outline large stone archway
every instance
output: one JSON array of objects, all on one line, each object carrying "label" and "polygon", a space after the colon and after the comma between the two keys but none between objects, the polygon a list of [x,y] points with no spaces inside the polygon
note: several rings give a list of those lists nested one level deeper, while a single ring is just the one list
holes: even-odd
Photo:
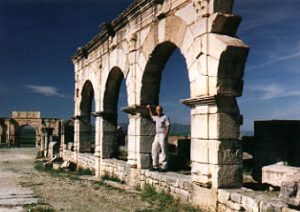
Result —
[{"label": "large stone archway", "polygon": [[92,148],[92,135],[93,127],[91,121],[92,115],[94,95],[94,89],[91,81],[87,80],[84,84],[81,93],[80,111],[80,115],[79,124],[80,124],[79,137],[80,142],[78,147],[79,151],[79,152],[83,152],[90,153]]},{"label": "large stone archway", "polygon": [[61,119],[51,118],[42,118],[40,112],[24,111],[13,111],[11,118],[0,118],[1,132],[0,136],[1,138],[1,143],[10,146],[20,146],[21,131],[24,126],[32,126],[35,130],[35,145],[38,151],[44,152],[48,152],[49,143],[53,141],[60,143],[61,137],[61,130],[63,121]]},{"label": "large stone archway", "polygon": [[[80,119],[81,114],[80,105],[81,99],[80,94],[87,80],[91,80],[94,86],[96,109],[96,137],[95,170],[98,176],[106,168],[104,159],[109,158],[110,147],[112,136],[108,136],[112,128],[107,121],[109,113],[112,122],[114,113],[115,103],[114,98],[118,96],[118,80],[125,77],[128,96],[128,107],[124,110],[129,113],[128,144],[128,164],[139,169],[149,168],[150,162],[151,143],[154,135],[152,124],[147,117],[145,105],[150,104],[154,105],[159,103],[159,92],[161,71],[174,49],[178,48],[186,61],[190,85],[190,96],[181,102],[191,107],[191,144],[192,182],[200,187],[211,188],[240,187],[242,182],[242,152],[238,142],[239,130],[242,120],[235,97],[242,96],[243,80],[243,74],[249,47],[236,37],[236,32],[242,18],[232,14],[233,0],[176,0],[160,1],[136,0],[116,19],[111,22],[102,25],[102,31],[98,34],[87,44],[79,49],[73,57],[73,62],[75,66],[75,118]],[[116,77],[110,87],[110,82],[114,67],[118,67],[121,77]],[[75,130],[80,131],[79,121],[75,120]],[[80,143],[80,138],[75,134],[75,142]]]}]

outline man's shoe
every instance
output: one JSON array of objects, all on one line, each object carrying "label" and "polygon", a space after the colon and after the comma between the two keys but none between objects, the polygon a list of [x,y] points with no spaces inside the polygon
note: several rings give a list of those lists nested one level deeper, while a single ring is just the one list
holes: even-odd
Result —
[{"label": "man's shoe", "polygon": [[164,168],[161,168],[157,171],[162,172],[167,172],[167,169],[166,168],[162,169]]},{"label": "man's shoe", "polygon": [[152,171],[159,171],[159,169],[157,168],[156,168],[153,167],[148,170]]}]

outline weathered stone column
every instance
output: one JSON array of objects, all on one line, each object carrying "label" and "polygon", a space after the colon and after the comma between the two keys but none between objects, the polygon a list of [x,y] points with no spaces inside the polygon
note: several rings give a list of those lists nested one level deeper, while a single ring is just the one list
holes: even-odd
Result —
[{"label": "weathered stone column", "polygon": [[79,152],[91,152],[91,126],[92,128],[90,121],[90,117],[85,115],[81,115],[79,120],[80,122],[80,130],[79,128],[80,133],[79,150]]},{"label": "weathered stone column", "polygon": [[79,156],[79,152],[80,138],[80,125],[79,116],[75,116],[74,119],[74,149],[75,159],[74,163],[75,161],[78,165]]},{"label": "weathered stone column", "polygon": [[94,115],[96,119],[95,122],[95,141],[95,151],[94,155],[95,159],[95,174],[98,178],[101,174],[100,175],[101,163],[101,142],[100,138],[101,132],[101,118],[98,113],[94,113],[96,114]]},{"label": "weathered stone column", "polygon": [[239,133],[239,128],[242,122],[242,118],[239,112],[238,106],[234,97],[222,97],[212,96],[212,97],[188,99],[183,101],[183,102],[191,107],[191,150],[192,172],[192,179],[194,183],[202,187],[209,188],[224,188],[241,187],[243,182],[242,175],[242,153],[241,146],[238,141]]},{"label": "weathered stone column", "polygon": [[46,131],[45,135],[44,144],[44,157],[47,157],[48,151],[48,134]]},{"label": "weathered stone column", "polygon": [[128,138],[128,162],[131,166],[143,169],[151,167],[151,149],[152,143],[154,139],[155,134],[153,122],[147,117],[148,113],[146,108],[142,106],[136,106],[134,107],[129,107],[123,110],[131,115],[129,115]]},{"label": "weathered stone column", "polygon": [[108,119],[107,114],[101,114],[100,125],[100,146],[101,158],[104,159],[112,158],[113,157],[114,149],[115,146],[113,145],[116,143],[117,127],[116,123],[109,118]]},{"label": "weathered stone column", "polygon": [[43,130],[41,130],[41,143],[40,150],[42,153],[45,149],[45,132],[44,134]]},{"label": "weathered stone column", "polygon": [[74,117],[74,152],[77,152],[75,153],[79,152],[80,135],[80,122],[78,117]]},{"label": "weathered stone column", "polygon": [[60,121],[60,147],[59,151],[60,153],[60,157],[64,156],[63,155],[64,150],[67,149],[67,144],[65,144],[65,123],[64,121]]},{"label": "weathered stone column", "polygon": [[11,143],[10,144],[11,138],[11,132],[10,125],[10,121],[8,118],[5,122],[7,127],[6,142],[6,143],[9,147]]}]

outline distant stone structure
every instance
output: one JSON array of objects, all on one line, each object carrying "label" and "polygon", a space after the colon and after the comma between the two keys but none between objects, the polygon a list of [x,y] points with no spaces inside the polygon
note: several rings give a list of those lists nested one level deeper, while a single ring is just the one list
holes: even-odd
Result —
[{"label": "distant stone structure", "polygon": [[1,141],[0,143],[5,144],[9,146],[20,146],[21,138],[21,131],[23,127],[27,126],[31,126],[35,129],[36,139],[36,147],[39,151],[43,152],[47,152],[49,143],[54,140],[60,143],[62,132],[61,128],[62,124],[62,120],[53,118],[42,118],[40,112],[20,111],[13,111],[11,118],[0,118],[0,126],[1,130],[0,133]]},{"label": "distant stone structure", "polygon": [[300,167],[300,120],[267,120],[263,121],[254,121],[254,137],[252,143],[253,152],[255,168],[254,166],[254,175],[256,179],[260,181],[261,177],[261,171],[262,167],[276,163],[280,163],[291,166]]},{"label": "distant stone structure", "polygon": [[[216,188],[237,188],[242,186],[242,151],[238,142],[239,130],[242,120],[235,97],[242,96],[244,66],[248,55],[249,47],[236,37],[236,32],[242,18],[232,14],[233,0],[135,0],[117,19],[102,25],[102,31],[84,46],[79,48],[73,58],[75,69],[74,151],[67,150],[67,144],[62,152],[64,159],[76,162],[79,166],[88,167],[94,170],[97,176],[106,174],[115,175],[129,183],[140,185],[144,183],[157,182],[167,183],[163,178],[157,179],[155,175],[149,174],[144,170],[151,167],[151,146],[154,136],[153,122],[147,116],[146,104],[155,105],[159,104],[160,84],[161,74],[168,59],[175,49],[179,49],[186,60],[190,85],[190,97],[182,102],[191,108],[191,176],[174,175],[174,186],[169,187],[174,195],[181,196],[199,205],[216,208]],[[113,159],[114,145],[117,135],[117,106],[121,81],[126,80],[126,87],[128,95],[128,107],[124,110],[129,114],[128,141],[128,157],[126,162]],[[95,153],[92,155],[91,130],[92,132],[91,120],[92,116],[96,118]],[[215,199],[207,203],[200,197],[203,192]],[[177,187],[175,181],[180,180],[180,176],[190,183]],[[93,98],[96,110],[92,111]]]}]

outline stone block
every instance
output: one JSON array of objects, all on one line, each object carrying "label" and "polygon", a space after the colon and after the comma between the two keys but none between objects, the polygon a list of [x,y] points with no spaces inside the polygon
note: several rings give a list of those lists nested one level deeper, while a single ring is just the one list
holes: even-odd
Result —
[{"label": "stone block", "polygon": [[146,169],[151,167],[151,154],[145,154],[141,153],[136,155],[137,159],[137,168],[142,169]]},{"label": "stone block", "polygon": [[208,84],[209,94],[210,96],[214,96],[218,94],[218,88],[217,90],[218,86],[217,88],[218,84],[217,86],[218,80],[218,78],[214,77],[212,77],[208,76]]},{"label": "stone block", "polygon": [[100,157],[102,158],[106,158],[104,159],[109,158],[110,158],[112,157],[113,149],[112,145],[103,145],[99,147],[101,148],[101,149],[100,153]]},{"label": "stone block", "polygon": [[262,212],[274,212],[275,210],[274,206],[270,203],[263,201],[259,204],[260,210]]},{"label": "stone block", "polygon": [[209,114],[209,138],[212,139],[237,139],[239,138],[240,130],[240,126],[242,122],[242,119],[240,115],[234,114],[220,113],[216,113],[218,114]]},{"label": "stone block", "polygon": [[212,187],[215,188],[239,188],[242,186],[243,180],[243,170],[242,165],[210,165],[210,169],[212,178]]},{"label": "stone block", "polygon": [[190,29],[192,33],[194,38],[195,38],[207,33],[210,26],[210,23],[208,22],[208,18],[204,18],[206,17],[202,18],[198,20],[189,26],[189,30]]},{"label": "stone block", "polygon": [[233,0],[215,0],[213,1],[214,7],[214,12],[224,13],[227,14],[232,13],[233,6],[234,2]]},{"label": "stone block", "polygon": [[54,171],[55,170],[60,170],[61,166],[61,163],[53,163],[52,167]]},{"label": "stone block", "polygon": [[189,51],[192,47],[192,43],[194,42],[194,38],[190,30],[186,30],[186,33],[183,40],[182,44],[180,48],[181,52],[184,56],[185,57],[187,66],[190,67],[190,65],[194,63],[195,58],[188,58],[187,56]]},{"label": "stone block", "polygon": [[150,56],[153,51],[155,47],[156,41],[155,42],[156,36],[154,27],[152,27],[148,34],[148,35],[144,42],[142,46],[142,51],[146,57],[146,58]]},{"label": "stone block", "polygon": [[259,209],[259,200],[254,197],[247,196],[243,196],[242,199],[242,204],[246,211],[257,212],[261,211]]},{"label": "stone block", "polygon": [[218,202],[225,204],[228,202],[231,194],[230,191],[225,190],[221,189],[218,189]]},{"label": "stone block", "polygon": [[282,212],[299,212],[299,210],[293,209],[287,207],[283,207],[285,208],[282,208]]},{"label": "stone block", "polygon": [[192,161],[191,170],[192,178],[192,182],[198,185],[206,188],[210,188],[212,186],[211,177],[211,172],[209,168],[210,168],[209,164],[201,163],[194,161]]},{"label": "stone block", "polygon": [[216,100],[217,100],[217,112],[222,113],[236,114],[239,115],[240,113],[240,111],[235,97],[218,96]]},{"label": "stone block", "polygon": [[208,77],[206,76],[201,75],[198,79],[192,82],[190,82],[190,86],[191,98],[197,97],[200,96],[207,96],[208,94]]},{"label": "stone block", "polygon": [[191,136],[192,138],[203,139],[207,139],[209,138],[208,131],[208,115],[206,114],[200,114],[198,115],[192,115],[191,118]]},{"label": "stone block", "polygon": [[228,201],[226,205],[231,209],[235,211],[243,211],[243,206],[242,208],[241,204],[235,202],[229,201]]},{"label": "stone block", "polygon": [[242,163],[242,158],[243,154],[240,142],[237,140],[210,140],[208,141],[209,147],[209,162],[210,164],[231,165],[235,164],[236,165],[241,165]]},{"label": "stone block", "polygon": [[233,202],[239,203],[239,205],[242,201],[242,194],[241,194],[237,192],[232,192],[230,195],[230,200]]},{"label": "stone block", "polygon": [[231,14],[213,13],[209,18],[209,32],[214,33],[221,34],[230,35],[234,36],[236,34],[237,30],[242,18],[240,16],[236,16]]},{"label": "stone block", "polygon": [[191,139],[191,160],[196,162],[203,163],[209,163],[209,142],[206,140],[195,139]]},{"label": "stone block", "polygon": [[227,78],[225,79],[221,78],[217,78],[217,84],[216,89],[217,87],[217,93],[222,95],[225,96],[229,96],[238,97],[242,95],[244,81],[240,79],[232,78]]},{"label": "stone block", "polygon": [[296,173],[292,175],[285,175],[281,185],[281,188],[279,196],[282,201],[287,204],[299,208],[300,206],[300,173]]},{"label": "stone block", "polygon": [[292,176],[298,174],[300,174],[300,168],[292,167],[288,166],[278,165],[274,164],[276,165],[271,165],[263,167],[262,170],[262,183],[264,183],[277,187],[281,187],[282,183],[286,178],[287,180],[287,176]]},{"label": "stone block", "polygon": [[[207,74],[208,76],[221,78],[222,79],[232,79],[230,78],[238,79],[242,78],[244,74],[245,65],[246,64],[239,61],[225,62],[227,61],[221,61],[213,57],[209,56],[207,56],[203,54],[204,55],[201,55],[199,59],[201,62],[201,68],[205,70],[204,68],[207,67]],[[207,60],[207,64],[203,62]]]},{"label": "stone block", "polygon": [[202,73],[206,71],[206,70],[202,68],[201,63],[198,59],[196,62],[191,65],[192,66],[188,68],[189,80],[191,82],[196,81],[200,76],[201,78],[201,73],[202,75],[206,75]]},{"label": "stone block", "polygon": [[237,165],[241,165],[242,163],[242,152],[240,143],[236,140],[226,140],[222,141],[218,140],[210,140],[192,139],[191,144],[191,160],[197,162],[202,163],[206,163],[218,165],[233,165],[233,164]]},{"label": "stone block", "polygon": [[249,48],[247,45],[240,40],[236,38],[225,35],[216,34],[214,33],[209,33],[211,34],[201,36],[202,42],[202,51],[203,53],[212,57],[220,61],[221,62],[231,62],[236,63],[245,64],[246,61],[248,56]]},{"label": "stone block", "polygon": [[186,6],[177,11],[176,11],[175,15],[179,17],[187,23],[187,25],[189,25],[194,22],[194,19],[195,21],[197,15],[195,10],[192,4],[187,4]]},{"label": "stone block", "polygon": [[191,195],[191,203],[196,206],[197,206],[203,210],[206,211],[216,211],[217,207],[217,201],[218,197],[217,190],[215,189],[207,189],[194,184],[193,183],[193,187]]},{"label": "stone block", "polygon": [[210,106],[206,105],[198,105],[192,108],[191,109],[191,114],[192,116],[201,115],[207,115],[210,111],[209,112]]},{"label": "stone block", "polygon": [[132,152],[143,153],[150,153],[152,148],[152,144],[154,140],[154,136],[138,136],[128,135],[128,151]]}]

